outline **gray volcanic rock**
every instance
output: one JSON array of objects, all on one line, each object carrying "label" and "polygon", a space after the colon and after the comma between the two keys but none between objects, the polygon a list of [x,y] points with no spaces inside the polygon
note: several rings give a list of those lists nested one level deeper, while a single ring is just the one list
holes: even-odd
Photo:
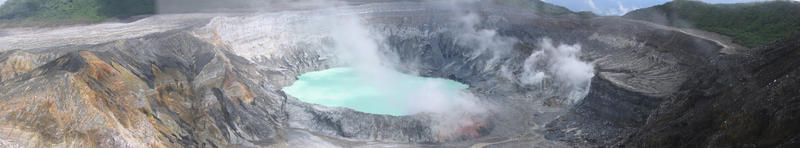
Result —
[{"label": "gray volcanic rock", "polygon": [[655,110],[651,114],[642,128],[629,137],[623,144],[638,147],[695,147],[700,146],[723,147],[796,147],[800,145],[797,139],[800,133],[795,125],[800,124],[798,109],[798,70],[796,66],[800,61],[796,58],[800,53],[800,45],[796,41],[800,38],[800,34],[757,48],[747,54],[716,57],[711,64],[700,68],[689,81],[683,84],[679,92],[670,97]]},{"label": "gray volcanic rock", "polygon": [[[471,29],[495,30],[498,36],[516,39],[504,53],[495,55],[476,53],[478,47],[460,43],[462,23],[458,22],[460,12],[421,2],[366,2],[334,9],[302,9],[287,11],[229,14],[186,14],[158,15],[130,23],[69,27],[50,30],[17,30],[0,38],[0,43],[11,43],[0,47],[0,108],[0,134],[0,144],[27,147],[259,147],[366,147],[389,146],[414,147],[465,147],[469,146],[514,147],[537,144],[555,147],[617,144],[632,133],[645,134],[659,115],[652,116],[650,111],[666,112],[670,110],[659,104],[676,93],[684,93],[690,84],[683,83],[706,70],[697,69],[715,64],[710,59],[720,54],[720,43],[672,28],[614,17],[583,18],[576,16],[543,16],[516,7],[489,3],[470,6],[469,11],[482,20]],[[285,94],[280,89],[293,83],[299,74],[344,65],[330,48],[331,36],[326,33],[332,24],[325,24],[325,18],[340,18],[357,15],[371,31],[385,36],[386,47],[379,48],[382,53],[394,55],[398,71],[424,76],[448,78],[470,85],[469,91],[487,108],[484,112],[456,117],[468,124],[448,127],[442,114],[422,113],[406,116],[379,115],[303,102]],[[546,80],[549,85],[537,86],[521,83],[527,57],[540,50],[543,38],[549,38],[557,44],[580,44],[581,60],[592,61],[596,72],[585,95],[573,102],[563,93],[571,89],[556,80]],[[140,30],[150,25],[160,29],[131,33],[126,30]],[[44,36],[64,33],[64,38]],[[82,37],[80,31],[95,31]]]}]

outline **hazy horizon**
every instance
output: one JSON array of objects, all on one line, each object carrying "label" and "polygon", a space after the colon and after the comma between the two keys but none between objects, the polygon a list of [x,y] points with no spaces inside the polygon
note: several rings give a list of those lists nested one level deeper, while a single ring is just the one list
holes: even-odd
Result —
[{"label": "hazy horizon", "polygon": [[[565,7],[573,11],[591,11],[599,15],[622,15],[630,11],[642,8],[645,8],[665,3],[672,0],[541,0],[549,3]],[[765,1],[769,1],[767,0],[699,0],[708,3],[740,3],[744,2]],[[8,0],[0,0],[0,6],[6,2]],[[795,1],[800,1],[800,0],[792,0]]]},{"label": "hazy horizon", "polygon": [[[635,9],[645,8],[653,6],[658,5],[671,1],[672,0],[541,0],[549,3],[565,7],[573,11],[591,11],[599,15],[622,15],[630,11],[637,10]],[[769,0],[699,0],[708,3],[716,4],[721,3],[741,3],[746,2],[765,1]]]}]

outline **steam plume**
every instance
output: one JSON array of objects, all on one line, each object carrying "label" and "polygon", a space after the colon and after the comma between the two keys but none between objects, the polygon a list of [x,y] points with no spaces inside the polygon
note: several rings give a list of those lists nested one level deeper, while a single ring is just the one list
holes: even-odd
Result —
[{"label": "steam plume", "polygon": [[[583,98],[588,92],[589,83],[594,75],[594,64],[580,60],[581,46],[577,44],[571,45],[567,45],[561,44],[555,47],[552,40],[548,38],[543,38],[538,44],[539,50],[532,53],[524,62],[523,67],[523,71],[520,75],[519,81],[525,85],[533,85],[550,89],[556,89],[554,95],[558,95],[569,98],[567,103],[573,103]],[[555,83],[551,84],[543,83],[550,78],[554,79]]]}]

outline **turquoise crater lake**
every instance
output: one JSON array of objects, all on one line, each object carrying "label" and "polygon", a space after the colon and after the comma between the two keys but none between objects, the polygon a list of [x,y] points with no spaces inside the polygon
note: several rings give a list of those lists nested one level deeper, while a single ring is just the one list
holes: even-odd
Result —
[{"label": "turquoise crater lake", "polygon": [[[360,73],[356,69],[348,67],[339,67],[320,71],[310,72],[300,75],[296,81],[292,85],[281,89],[286,93],[305,102],[319,104],[334,107],[345,107],[366,113],[396,115],[406,115],[413,114],[420,111],[416,108],[426,101],[427,97],[436,97],[436,99],[444,99],[448,100],[457,99],[458,94],[464,89],[470,86],[451,80],[439,78],[430,78],[411,75],[389,70],[389,72],[383,72],[383,76],[374,77]],[[436,95],[428,95],[434,91]]]}]

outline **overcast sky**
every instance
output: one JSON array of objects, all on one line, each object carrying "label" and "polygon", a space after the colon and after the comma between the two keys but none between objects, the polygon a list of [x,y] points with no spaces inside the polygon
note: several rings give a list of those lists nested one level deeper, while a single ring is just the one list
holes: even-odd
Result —
[{"label": "overcast sky", "polygon": [[[625,13],[636,9],[648,7],[665,3],[672,0],[543,0],[543,1],[554,4],[566,7],[574,11],[591,11],[597,14],[602,15],[621,15]],[[700,0],[709,3],[738,3],[745,2],[762,1],[766,1],[764,0]]]}]

